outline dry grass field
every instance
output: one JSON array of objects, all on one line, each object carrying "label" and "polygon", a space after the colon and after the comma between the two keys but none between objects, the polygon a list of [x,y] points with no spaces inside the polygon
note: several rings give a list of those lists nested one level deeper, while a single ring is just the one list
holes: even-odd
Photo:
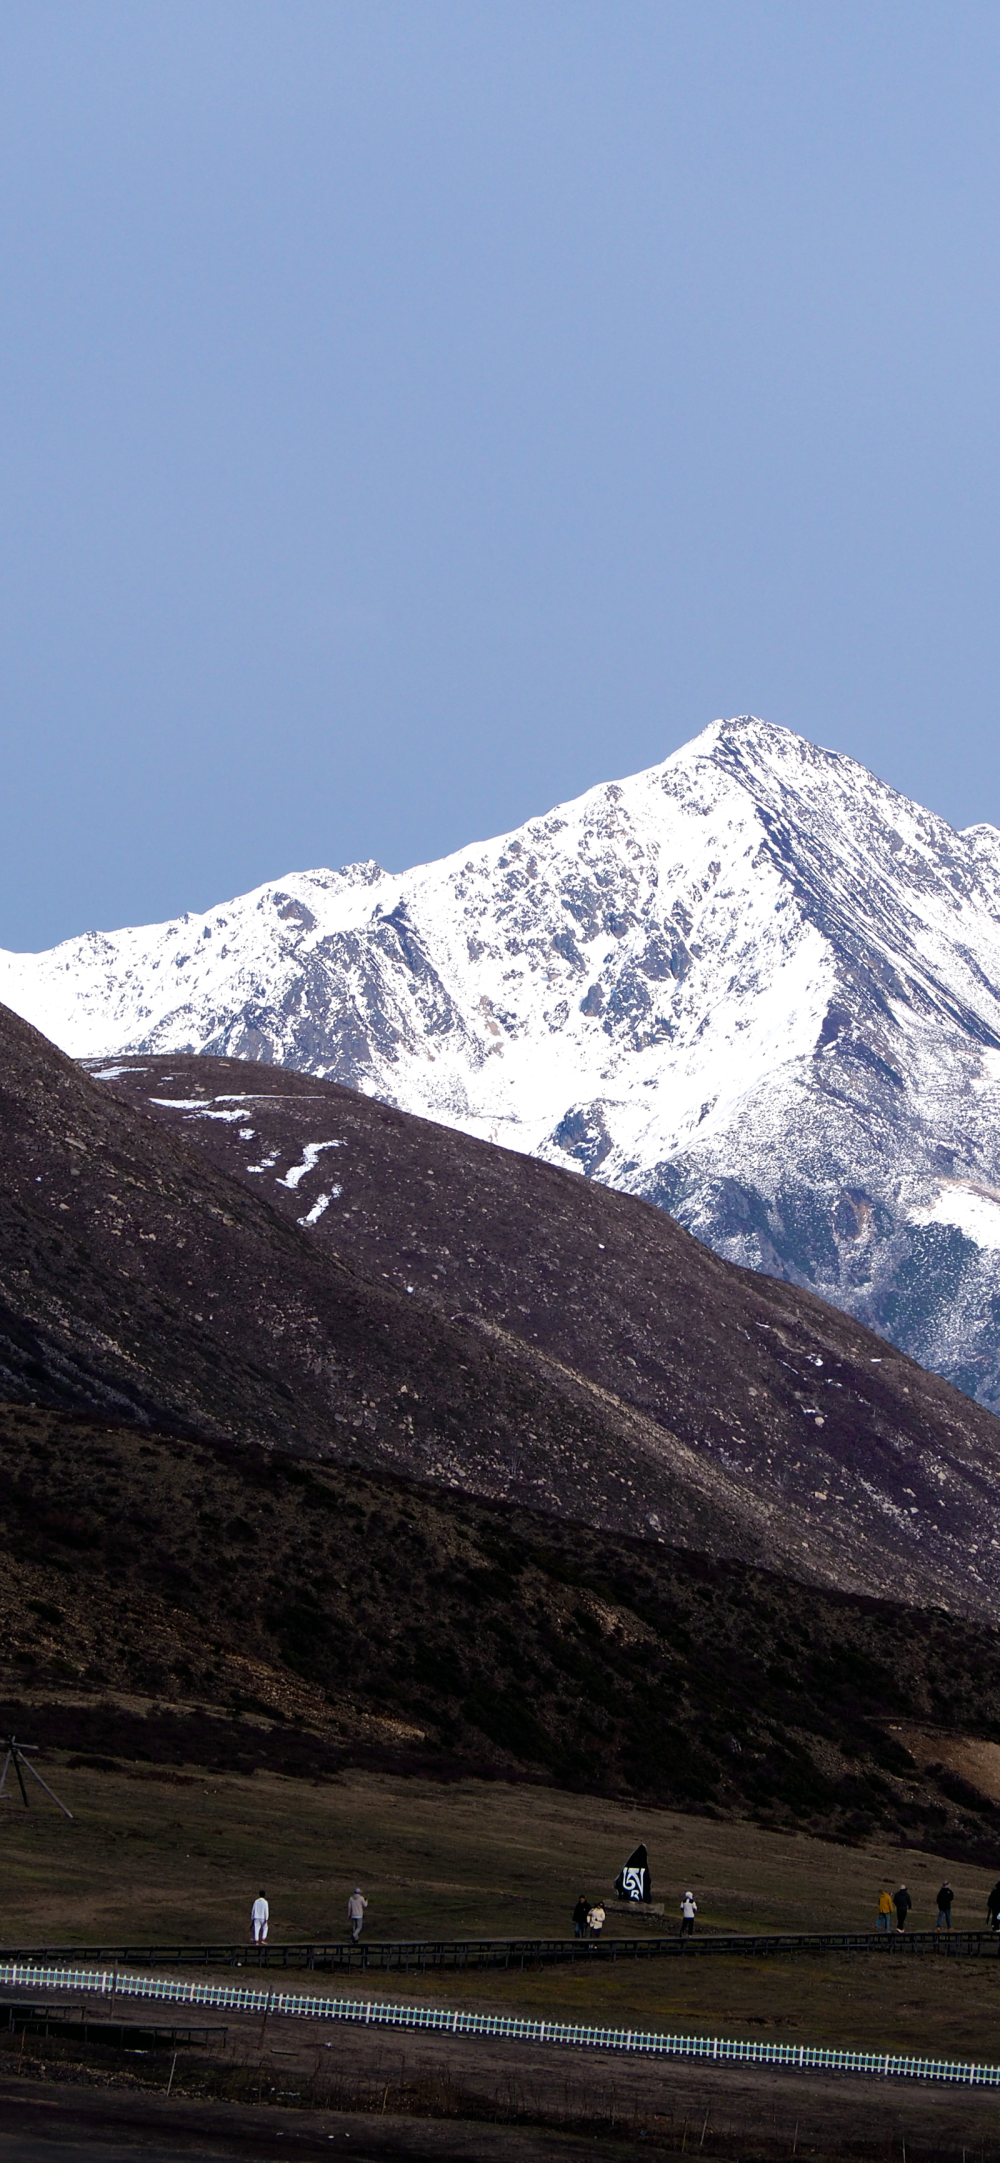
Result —
[{"label": "dry grass field", "polygon": [[[898,1848],[853,1847],[532,1787],[473,1781],[448,1785],[356,1772],[316,1785],[271,1775],[96,1771],[69,1764],[46,1769],[75,1815],[71,1825],[44,1802],[0,1810],[5,1945],[149,1941],[238,1942],[246,1935],[251,1899],[262,1885],[271,1901],[272,1941],[344,1937],[346,1894],[359,1881],[369,1896],[367,1938],[563,1935],[578,1891],[609,1893],[615,1872],[637,1838],[648,1843],[655,1885],[671,1920],[681,1891],[691,1884],[707,1928],[801,1930],[870,1925],[880,1882],[906,1880],[914,1897],[914,1925],[933,1927],[935,1890],[946,1870],[956,1888],[955,1924],[980,1925],[990,1874]],[[664,1961],[576,1969],[354,1980],[358,1991],[598,2021],[745,2036],[787,2034],[790,2040],[1000,2058],[1000,1961],[833,1955]],[[625,1936],[626,1923],[612,1915],[608,1929]]]}]

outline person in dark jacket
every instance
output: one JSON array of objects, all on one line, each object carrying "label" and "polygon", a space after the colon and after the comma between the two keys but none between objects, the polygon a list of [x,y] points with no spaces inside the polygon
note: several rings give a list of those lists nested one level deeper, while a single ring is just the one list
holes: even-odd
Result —
[{"label": "person in dark jacket", "polygon": [[901,1932],[905,1930],[906,1918],[912,1907],[912,1902],[905,1885],[901,1885],[894,1895],[893,1899],[897,1920],[897,1931]]},{"label": "person in dark jacket", "polygon": [[587,1937],[587,1920],[590,1904],[585,1895],[581,1894],[572,1913],[573,1931],[576,1938]]},{"label": "person in dark jacket", "polygon": [[944,1925],[949,1931],[951,1928],[951,1907],[954,1896],[952,1887],[946,1879],[939,1889],[937,1896],[937,1907],[938,1911],[936,1928],[940,1929]]},{"label": "person in dark jacket", "polygon": [[998,1880],[988,1897],[987,1908],[987,1918],[990,1929],[996,1931],[1000,1926],[1000,1880]]}]

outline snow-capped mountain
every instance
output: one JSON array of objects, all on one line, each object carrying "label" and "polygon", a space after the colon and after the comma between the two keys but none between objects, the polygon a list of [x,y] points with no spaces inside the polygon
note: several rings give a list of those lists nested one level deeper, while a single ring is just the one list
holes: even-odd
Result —
[{"label": "snow-capped mountain", "polygon": [[508,835],[397,876],[370,864],[292,875],[215,909],[168,924],[76,938],[43,955],[0,955],[0,998],[80,1059],[154,1050],[206,1051],[278,1062],[339,1080],[414,1112],[579,1169],[660,1204],[726,1256],[814,1288],[989,1404],[1000,1402],[1000,832],[985,824],[959,833],[855,764],[750,716],[717,723],[658,767],[601,787]]}]

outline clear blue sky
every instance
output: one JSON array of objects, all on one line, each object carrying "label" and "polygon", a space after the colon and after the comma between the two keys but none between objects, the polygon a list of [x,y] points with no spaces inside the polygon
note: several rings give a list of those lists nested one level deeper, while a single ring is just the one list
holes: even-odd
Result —
[{"label": "clear blue sky", "polygon": [[0,945],[37,948],[76,931],[196,909],[287,870],[372,856],[397,869],[510,825],[596,782],[654,762],[719,714],[752,710],[856,756],[957,823],[1000,818],[998,691],[1000,10],[996,5],[630,0],[7,0],[0,15],[0,631],[3,755]]}]

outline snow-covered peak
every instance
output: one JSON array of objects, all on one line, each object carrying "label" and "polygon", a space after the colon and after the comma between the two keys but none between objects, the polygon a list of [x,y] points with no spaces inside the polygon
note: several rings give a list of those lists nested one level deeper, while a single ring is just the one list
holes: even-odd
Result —
[{"label": "snow-covered peak", "polygon": [[[962,1194],[1000,1187],[1000,834],[984,823],[960,833],[850,760],[751,715],[716,721],[683,748],[644,772],[600,785],[515,829],[398,875],[369,863],[290,874],[196,916],[70,940],[45,955],[0,955],[0,998],[80,1058],[157,1050],[219,1052],[286,1064],[344,1081],[412,1111],[571,1165],[661,1202],[732,1257],[794,1275],[864,1313],[930,1362],[959,1374],[963,1349],[942,1354],[926,1332],[945,1325],[945,1291],[923,1303],[900,1288],[909,1257],[987,1220]],[[976,1288],[984,1344],[993,1293]]]},{"label": "snow-covered peak", "polygon": [[[864,937],[854,967],[887,980],[896,999],[967,1000],[990,1039],[1000,1041],[993,918],[1000,903],[1000,868],[979,833],[966,837],[885,787],[862,767],[753,716],[718,721],[656,767],[598,787],[515,830],[397,875],[372,863],[290,874],[212,909],[167,923],[69,940],[45,955],[0,957],[0,996],[77,1057],[151,1048],[238,1049],[348,1078],[434,1115],[490,1129],[499,1122],[533,1148],[560,1119],[568,1084],[607,1096],[655,1087],[662,1138],[703,1110],[705,1065],[725,1103],[791,1054],[811,1052],[828,1010],[839,942]],[[650,1099],[640,1097],[630,1119],[646,1119]]]}]

